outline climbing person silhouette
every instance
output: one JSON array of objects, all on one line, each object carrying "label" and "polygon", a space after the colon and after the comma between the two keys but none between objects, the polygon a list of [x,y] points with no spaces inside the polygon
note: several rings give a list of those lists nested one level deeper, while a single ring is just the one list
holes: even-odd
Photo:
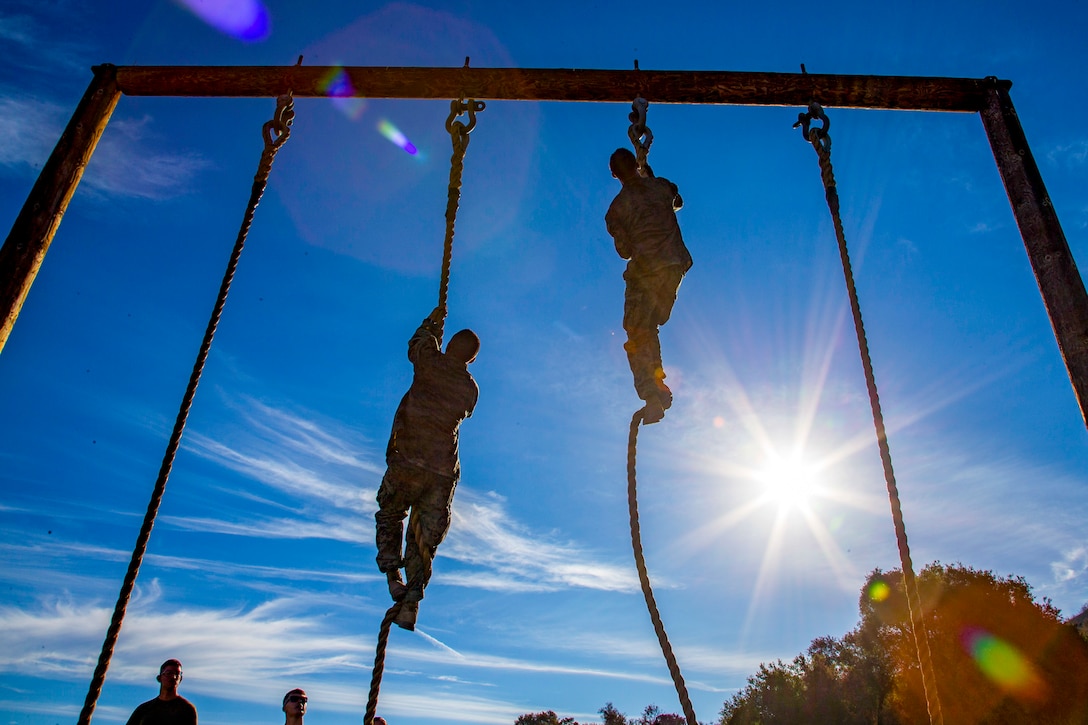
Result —
[{"label": "climbing person silhouette", "polygon": [[[414,368],[413,382],[401,401],[395,414],[386,455],[387,469],[377,493],[376,538],[378,567],[387,577],[390,596],[402,606],[393,622],[405,629],[414,630],[420,601],[431,576],[433,556],[449,530],[453,497],[460,475],[458,435],[461,422],[472,414],[478,398],[478,388],[467,367],[477,356],[481,342],[476,334],[467,328],[452,336],[443,354],[438,341],[442,322],[442,310],[439,306],[424,320],[408,343],[408,357]],[[405,543],[403,521],[410,510]],[[407,583],[401,578],[400,567],[405,569]]]},{"label": "climbing person silhouette", "polygon": [[623,276],[626,282],[623,323],[628,339],[624,346],[627,353],[637,394],[644,401],[643,422],[648,424],[660,421],[672,402],[672,392],[664,382],[658,327],[669,320],[681,281],[692,265],[692,258],[683,241],[675,213],[684,205],[677,186],[666,179],[655,177],[647,164],[645,177],[640,174],[636,157],[631,151],[620,147],[611,155],[609,165],[613,176],[621,182],[622,188],[612,202],[605,217],[607,227],[620,257],[629,261]]}]

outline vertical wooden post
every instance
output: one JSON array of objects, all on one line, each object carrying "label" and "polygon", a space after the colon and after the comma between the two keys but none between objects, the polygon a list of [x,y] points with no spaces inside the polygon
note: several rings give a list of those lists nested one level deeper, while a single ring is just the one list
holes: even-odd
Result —
[{"label": "vertical wooden post", "polygon": [[70,200],[117,103],[120,95],[116,80],[116,68],[110,64],[94,67],[94,77],[31,191],[0,251],[0,351],[2,351]]},{"label": "vertical wooden post", "polygon": [[1088,426],[1088,295],[1033,156],[1006,87],[991,79],[986,107],[980,113],[987,134],[1029,258],[1083,417]]}]

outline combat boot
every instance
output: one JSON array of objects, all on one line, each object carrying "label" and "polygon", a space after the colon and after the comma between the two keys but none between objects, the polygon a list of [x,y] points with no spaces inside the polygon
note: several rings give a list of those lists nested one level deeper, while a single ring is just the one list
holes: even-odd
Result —
[{"label": "combat boot", "polygon": [[414,631],[418,615],[419,601],[402,601],[398,612],[393,621],[400,627],[409,631]]}]

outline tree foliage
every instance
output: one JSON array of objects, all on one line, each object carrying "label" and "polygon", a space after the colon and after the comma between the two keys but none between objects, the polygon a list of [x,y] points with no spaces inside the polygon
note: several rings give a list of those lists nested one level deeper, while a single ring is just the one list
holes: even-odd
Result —
[{"label": "tree foliage", "polygon": [[[944,721],[951,723],[998,725],[1029,722],[1070,724],[1088,722],[1088,645],[1071,627],[1062,623],[1059,611],[1046,599],[1036,603],[1029,584],[1021,577],[997,577],[991,572],[937,562],[925,568],[916,578]],[[772,723],[826,722],[844,725],[896,725],[930,721],[900,572],[877,570],[868,577],[859,600],[860,623],[842,638],[820,637],[790,663],[762,664],[745,688],[722,706],[720,725],[768,725]]]},{"label": "tree foliage", "polygon": [[[625,714],[616,709],[611,702],[607,702],[599,711],[603,725],[686,725],[685,717],[671,713],[661,713],[659,708],[655,705],[647,705],[640,717],[628,719]],[[524,714],[515,721],[515,725],[580,725],[572,718],[560,718],[553,710],[534,714]]]},{"label": "tree foliage", "polygon": [[518,717],[514,725],[579,725],[574,719],[569,717],[561,718],[553,711],[546,711],[533,714],[524,714]]}]

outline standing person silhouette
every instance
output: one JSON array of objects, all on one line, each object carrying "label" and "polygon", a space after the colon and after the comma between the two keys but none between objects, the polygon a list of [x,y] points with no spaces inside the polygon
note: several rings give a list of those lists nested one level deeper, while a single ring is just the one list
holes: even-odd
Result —
[{"label": "standing person silhouette", "polygon": [[159,674],[156,678],[160,685],[159,695],[154,699],[143,703],[135,709],[127,722],[127,725],[197,725],[198,719],[196,708],[186,699],[178,694],[178,687],[183,678],[181,661],[174,659],[168,659],[160,667]]}]

